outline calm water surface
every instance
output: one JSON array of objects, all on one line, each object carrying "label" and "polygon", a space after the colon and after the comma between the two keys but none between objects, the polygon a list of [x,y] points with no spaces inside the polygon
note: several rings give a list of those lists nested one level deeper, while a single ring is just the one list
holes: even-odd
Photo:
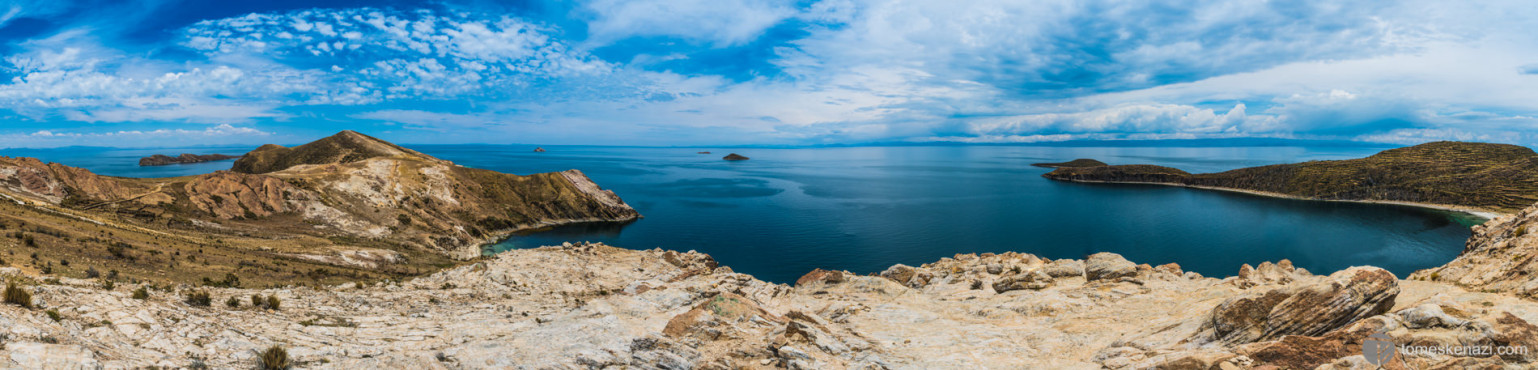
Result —
[{"label": "calm water surface", "polygon": [[[1444,264],[1459,253],[1474,221],[1460,215],[1398,206],[1288,200],[1162,186],[1078,184],[1052,181],[1039,177],[1050,169],[1030,167],[1033,162],[1094,158],[1114,164],[1147,163],[1205,172],[1276,163],[1364,157],[1385,148],[1310,148],[1288,147],[1205,148],[1134,147],[1107,148],[982,146],[776,149],[653,148],[545,146],[548,152],[534,154],[532,146],[413,146],[414,149],[467,166],[520,174],[579,169],[635,207],[646,218],[627,225],[576,225],[512,238],[491,248],[491,252],[576,241],[596,241],[634,249],[659,248],[704,251],[732,269],[774,282],[790,282],[814,268],[842,269],[859,273],[878,272],[893,264],[922,264],[959,253],[1018,251],[1051,258],[1079,258],[1100,251],[1116,252],[1142,264],[1174,263],[1209,276],[1234,275],[1241,264],[1286,259],[1319,274],[1355,265],[1381,266],[1402,277],[1415,270]],[[134,166],[138,157],[167,150],[107,150],[92,155],[5,151],[0,154],[36,156],[119,176],[175,176],[227,169],[230,162],[148,168]],[[751,157],[749,161],[729,162],[719,159],[731,151]],[[248,148],[188,150],[194,153],[240,153]]]}]

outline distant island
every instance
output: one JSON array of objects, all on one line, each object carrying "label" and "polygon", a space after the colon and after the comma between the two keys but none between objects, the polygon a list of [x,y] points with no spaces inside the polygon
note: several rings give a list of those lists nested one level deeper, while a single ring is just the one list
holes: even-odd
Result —
[{"label": "distant island", "polygon": [[744,156],[735,153],[731,153],[723,158],[723,160],[732,161],[737,161],[748,160],[751,158]]},{"label": "distant island", "polygon": [[1031,166],[1052,168],[1071,167],[1090,167],[1107,166],[1108,164],[1097,160],[1081,158],[1066,162],[1052,163],[1033,163]]},{"label": "distant island", "polygon": [[1192,174],[1175,168],[1152,165],[1113,165],[1082,167],[1060,167],[1042,176],[1050,179],[1067,181],[1163,184],[1245,192],[1263,195],[1309,199],[1395,203],[1454,210],[1477,214],[1510,213],[1538,202],[1538,154],[1526,147],[1502,144],[1455,142],[1434,142],[1409,147],[1387,150],[1365,158],[1346,160],[1316,161],[1245,168],[1216,173]]},{"label": "distant island", "polygon": [[185,153],[175,157],[157,154],[139,159],[139,166],[159,166],[175,164],[187,164],[236,159],[241,157],[221,154],[211,154],[201,155]]}]

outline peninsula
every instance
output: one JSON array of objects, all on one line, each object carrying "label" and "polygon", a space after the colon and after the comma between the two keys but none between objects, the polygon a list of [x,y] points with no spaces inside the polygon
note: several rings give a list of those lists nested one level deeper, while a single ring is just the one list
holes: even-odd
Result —
[{"label": "peninsula", "polygon": [[138,162],[140,166],[159,166],[177,164],[187,164],[236,159],[241,157],[221,154],[211,154],[201,155],[186,153],[174,157],[158,154],[142,158]]},{"label": "peninsula", "polygon": [[231,275],[247,286],[397,279],[429,273],[481,255],[481,247],[519,230],[571,223],[631,221],[641,216],[612,192],[603,190],[578,170],[520,176],[461,166],[352,131],[344,132],[293,148],[265,145],[236,160],[232,170],[194,176],[167,178],[123,178],[97,175],[87,170],[28,158],[0,158],[0,228],[17,243],[0,244],[0,256],[25,271],[50,276],[84,276],[111,273],[126,281],[189,283],[230,280]]},{"label": "peninsula", "polygon": [[1487,217],[1522,209],[1538,201],[1538,154],[1531,149],[1516,145],[1458,142],[1434,142],[1414,146],[1387,150],[1365,158],[1345,160],[1316,161],[1245,168],[1216,173],[1193,174],[1175,168],[1151,165],[1115,165],[1080,167],[1060,167],[1043,175],[1048,179],[1083,182],[1142,183],[1185,186],[1208,189],[1238,191],[1255,194],[1305,199],[1405,204],[1466,212]]}]

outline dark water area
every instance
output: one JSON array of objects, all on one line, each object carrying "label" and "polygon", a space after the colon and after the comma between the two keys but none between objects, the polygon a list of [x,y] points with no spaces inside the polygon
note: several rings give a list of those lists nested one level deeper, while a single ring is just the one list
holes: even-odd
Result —
[{"label": "dark water area", "polygon": [[[1241,264],[1285,259],[1316,273],[1327,273],[1355,265],[1375,265],[1403,277],[1416,270],[1441,265],[1459,254],[1473,221],[1465,215],[1402,206],[1293,200],[1163,186],[1063,183],[1039,177],[1051,169],[1031,167],[1029,163],[1094,158],[1113,164],[1145,163],[1171,166],[1194,172],[1211,172],[1258,165],[1368,156],[1386,148],[1346,147],[1111,147],[954,146],[754,149],[543,146],[548,152],[534,153],[533,146],[417,145],[409,147],[462,165],[518,174],[579,169],[633,206],[646,217],[633,223],[573,225],[512,237],[487,252],[590,240],[633,249],[699,250],[737,271],[775,282],[791,282],[815,267],[873,273],[898,263],[916,265],[961,253],[1016,251],[1051,258],[1079,258],[1100,251],[1117,252],[1138,263],[1175,263],[1208,276],[1233,276]],[[92,155],[43,157],[110,175],[143,177],[187,175],[228,168],[230,162],[137,168],[136,158],[156,153],[179,154],[178,149],[108,150]],[[747,161],[722,161],[721,157],[732,151],[753,158]],[[241,153],[202,148],[189,153]]]}]

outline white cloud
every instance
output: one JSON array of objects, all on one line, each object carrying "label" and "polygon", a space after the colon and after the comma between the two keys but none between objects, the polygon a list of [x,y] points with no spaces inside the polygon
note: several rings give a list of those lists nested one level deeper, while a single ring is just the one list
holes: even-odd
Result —
[{"label": "white cloud", "polygon": [[591,42],[599,45],[631,37],[660,36],[669,36],[704,42],[719,46],[736,45],[752,41],[769,28],[797,14],[794,1],[785,0],[592,0],[583,4],[586,10],[597,15],[588,24]]},{"label": "white cloud", "polygon": [[272,133],[248,127],[239,127],[226,124],[222,124],[198,130],[179,129],[131,130],[92,132],[52,130],[41,130],[28,133],[0,134],[0,148],[39,148],[84,145],[82,146],[98,146],[107,145],[119,147],[154,146],[164,145],[168,143],[193,143],[197,145],[242,144],[249,144],[268,139]]}]

